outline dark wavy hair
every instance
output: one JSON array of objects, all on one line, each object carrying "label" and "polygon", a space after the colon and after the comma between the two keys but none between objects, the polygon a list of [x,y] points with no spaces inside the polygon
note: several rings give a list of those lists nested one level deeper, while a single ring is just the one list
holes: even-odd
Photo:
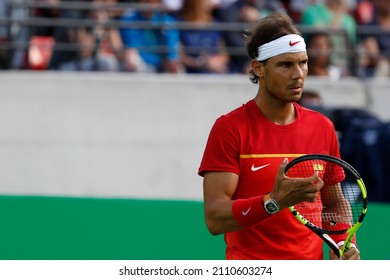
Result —
[{"label": "dark wavy hair", "polygon": [[[291,34],[297,34],[302,36],[301,32],[298,29],[294,24],[291,18],[284,12],[274,12],[261,19],[260,21],[253,30],[246,30],[244,34],[246,45],[247,52],[251,59],[256,59],[258,56],[258,50],[259,46],[263,45],[283,36]],[[253,83],[258,84],[259,82],[259,78],[254,72],[252,68],[248,73],[249,74],[249,78]],[[262,61],[262,63],[266,63],[266,61]]]}]

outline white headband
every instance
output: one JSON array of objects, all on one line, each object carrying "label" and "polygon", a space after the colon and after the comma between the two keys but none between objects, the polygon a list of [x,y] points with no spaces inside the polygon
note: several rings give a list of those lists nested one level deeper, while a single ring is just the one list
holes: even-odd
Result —
[{"label": "white headband", "polygon": [[289,34],[262,45],[258,49],[258,57],[255,59],[258,61],[263,61],[271,57],[281,54],[285,53],[306,52],[306,45],[304,39],[300,35],[294,34]]}]

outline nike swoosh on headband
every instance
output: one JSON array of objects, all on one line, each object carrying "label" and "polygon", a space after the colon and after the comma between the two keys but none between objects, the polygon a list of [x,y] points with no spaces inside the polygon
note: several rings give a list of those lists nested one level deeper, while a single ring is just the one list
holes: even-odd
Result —
[{"label": "nike swoosh on headband", "polygon": [[291,42],[290,40],[289,45],[292,46],[293,46],[299,43],[301,41]]},{"label": "nike swoosh on headband", "polygon": [[290,34],[281,37],[270,42],[264,44],[258,47],[258,55],[255,59],[259,61],[263,61],[271,57],[285,53],[289,53],[306,52],[306,45],[303,37],[297,34]]}]

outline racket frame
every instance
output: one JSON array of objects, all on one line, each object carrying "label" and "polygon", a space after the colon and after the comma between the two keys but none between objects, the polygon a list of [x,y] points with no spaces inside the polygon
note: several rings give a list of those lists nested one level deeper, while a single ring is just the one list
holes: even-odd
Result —
[{"label": "racket frame", "polygon": [[[322,154],[308,154],[296,158],[287,164],[285,171],[285,174],[287,174],[288,170],[296,164],[304,161],[313,160],[321,160],[333,163],[340,166],[345,169],[349,170],[351,174],[355,176],[357,183],[361,191],[363,200],[362,205],[363,207],[359,216],[358,220],[349,228],[345,230],[335,231],[331,231],[320,228],[315,225],[308,220],[293,206],[288,207],[296,219],[302,224],[318,235],[333,251],[340,260],[342,256],[350,248],[352,239],[355,234],[360,227],[366,214],[367,210],[367,191],[364,182],[360,175],[352,165],[341,159],[333,156]],[[341,250],[336,243],[328,234],[345,234],[346,232],[347,236],[344,242],[344,246]]]}]

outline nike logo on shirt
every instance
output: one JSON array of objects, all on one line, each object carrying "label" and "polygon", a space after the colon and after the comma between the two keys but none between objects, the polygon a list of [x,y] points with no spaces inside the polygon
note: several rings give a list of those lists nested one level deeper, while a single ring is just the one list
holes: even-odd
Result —
[{"label": "nike logo on shirt", "polygon": [[270,165],[270,163],[267,164],[255,167],[254,163],[251,168],[252,171],[254,172],[266,167]]}]

